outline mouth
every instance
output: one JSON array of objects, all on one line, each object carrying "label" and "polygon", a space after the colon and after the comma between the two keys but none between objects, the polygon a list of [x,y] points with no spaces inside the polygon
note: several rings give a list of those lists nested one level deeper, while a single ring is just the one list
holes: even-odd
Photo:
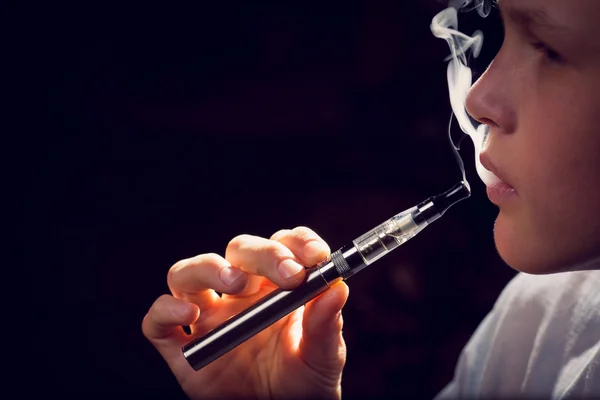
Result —
[{"label": "mouth", "polygon": [[517,192],[510,184],[506,182],[501,171],[498,170],[489,157],[487,153],[483,152],[480,155],[480,161],[482,166],[494,174],[499,179],[498,181],[486,186],[487,195],[491,202],[499,206],[504,203],[517,196]]}]

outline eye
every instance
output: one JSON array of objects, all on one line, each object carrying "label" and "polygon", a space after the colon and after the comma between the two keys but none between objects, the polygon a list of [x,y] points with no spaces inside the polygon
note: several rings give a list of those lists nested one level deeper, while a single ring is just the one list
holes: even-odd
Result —
[{"label": "eye", "polygon": [[533,48],[542,53],[547,60],[553,63],[562,64],[565,62],[565,59],[557,52],[543,43],[541,42],[535,42],[531,44]]}]

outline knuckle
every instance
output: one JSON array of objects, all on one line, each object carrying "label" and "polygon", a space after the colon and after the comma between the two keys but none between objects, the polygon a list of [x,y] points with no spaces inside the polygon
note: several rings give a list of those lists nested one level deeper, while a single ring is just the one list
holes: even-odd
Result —
[{"label": "knuckle", "polygon": [[282,244],[276,241],[269,241],[269,243],[264,246],[262,250],[270,257],[276,259],[289,258],[289,249]]},{"label": "knuckle", "polygon": [[190,262],[189,259],[184,259],[177,262],[172,266],[169,269],[167,275],[167,282],[169,286],[173,283],[179,273],[188,266]]},{"label": "knuckle", "polygon": [[245,243],[249,241],[250,235],[246,234],[242,234],[237,236],[230,240],[227,246],[227,251],[236,250],[241,248],[244,244]]},{"label": "knuckle", "polygon": [[159,314],[163,313],[168,307],[168,306],[171,301],[172,297],[166,294],[164,294],[159,297],[158,297],[153,306],[151,310]]},{"label": "knuckle", "polygon": [[157,325],[157,317],[159,321],[162,314],[163,315],[167,309],[167,304],[170,299],[170,295],[164,294],[157,298],[154,302],[144,317],[141,324],[142,332],[146,338],[151,339],[151,334],[153,326]]},{"label": "knuckle", "polygon": [[206,253],[195,257],[181,260],[174,264],[169,270],[167,276],[167,282],[170,284],[174,282],[179,276],[183,271],[189,268],[204,265],[219,265],[222,258],[218,254],[214,253]]},{"label": "knuckle", "polygon": [[151,336],[149,330],[149,324],[151,323],[149,313],[147,313],[144,317],[141,324],[141,329],[144,336],[145,337],[149,340]]},{"label": "knuckle", "polygon": [[171,296],[166,294],[162,294],[159,298],[158,297],[148,312],[147,317],[151,323],[155,318],[165,314],[166,311],[168,311],[168,306],[170,302]]},{"label": "knuckle", "polygon": [[222,259],[223,258],[219,255],[215,253],[207,253],[202,255],[198,258],[199,264],[206,265],[219,265]]},{"label": "knuckle", "polygon": [[272,240],[276,240],[278,241],[287,236],[293,231],[289,229],[281,229],[273,234],[270,238]]},{"label": "knuckle", "polygon": [[307,227],[303,226],[299,226],[297,227],[296,227],[292,230],[296,237],[301,240],[306,241],[318,239],[320,240],[320,239],[316,233],[311,229]]},{"label": "knuckle", "polygon": [[347,348],[343,339],[337,349],[336,355],[339,362],[343,365],[345,364],[347,357]]}]

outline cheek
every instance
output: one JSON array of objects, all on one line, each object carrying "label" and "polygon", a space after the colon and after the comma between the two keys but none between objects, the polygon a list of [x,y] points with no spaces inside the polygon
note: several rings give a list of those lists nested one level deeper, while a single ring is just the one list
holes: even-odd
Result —
[{"label": "cheek", "polygon": [[[591,130],[587,123],[591,120],[590,115],[583,119],[561,118],[569,113],[557,109],[553,114],[552,106],[530,121],[522,121],[519,130],[512,139],[511,148],[512,172],[516,175],[515,185],[519,193],[519,200],[511,209],[500,210],[495,229],[495,238],[498,251],[508,264],[521,271],[532,273],[544,273],[555,272],[600,255],[600,133]],[[540,115],[554,115],[553,119],[543,119]]]},{"label": "cheek", "polygon": [[[519,180],[523,181],[523,191],[538,202],[543,202],[546,198],[551,203],[568,204],[574,192],[594,190],[600,179],[600,131],[596,129],[595,122],[600,114],[600,107],[590,106],[594,104],[600,104],[598,96],[585,95],[584,90],[578,90],[581,96],[577,97],[577,90],[573,89],[567,91],[560,91],[552,96],[548,94],[543,99],[533,99],[529,109],[521,115],[519,130],[515,134],[514,150],[517,158],[516,162],[520,163]],[[556,211],[562,210],[559,205]]]}]

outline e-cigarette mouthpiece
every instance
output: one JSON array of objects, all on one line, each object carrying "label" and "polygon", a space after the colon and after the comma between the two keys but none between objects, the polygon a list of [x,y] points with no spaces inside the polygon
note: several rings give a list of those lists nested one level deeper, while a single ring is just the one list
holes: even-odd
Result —
[{"label": "e-cigarette mouthpiece", "polygon": [[412,238],[432,222],[441,217],[452,205],[470,196],[470,188],[464,180],[442,194],[430,198],[409,209],[398,214],[354,240],[352,244],[342,247],[321,263],[307,269],[305,281],[298,287],[292,290],[277,289],[261,299],[242,312],[230,318],[202,337],[196,339],[183,347],[183,354],[194,369],[198,370],[317,296],[338,281],[347,279]]},{"label": "e-cigarette mouthpiece", "polygon": [[342,277],[346,279],[401,245],[416,235],[432,222],[438,219],[455,203],[470,196],[470,188],[466,182],[460,182],[444,193],[430,198],[411,208],[396,215],[353,241],[354,246],[363,259],[364,265],[357,265]]}]

